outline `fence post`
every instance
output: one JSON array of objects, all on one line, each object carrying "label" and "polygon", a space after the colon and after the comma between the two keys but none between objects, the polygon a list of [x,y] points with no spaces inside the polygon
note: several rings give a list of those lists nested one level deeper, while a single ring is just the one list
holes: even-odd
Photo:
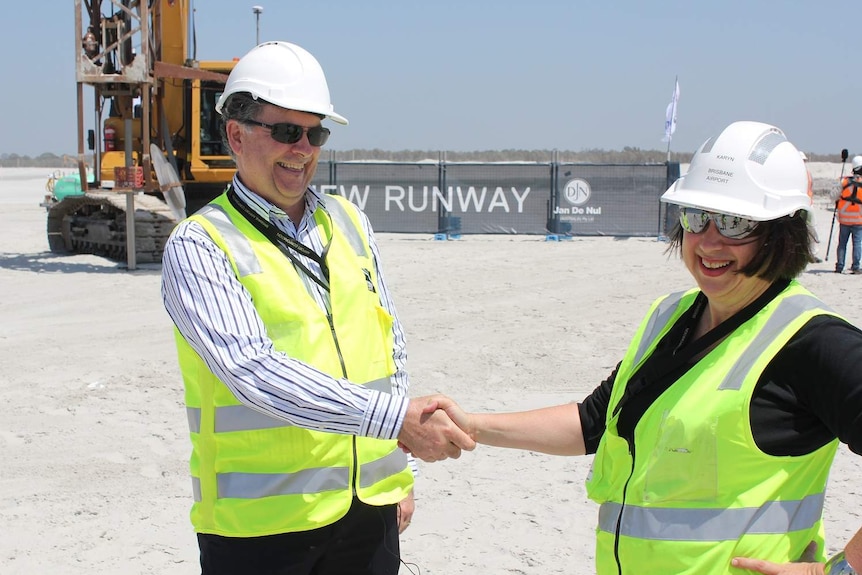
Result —
[{"label": "fence post", "polygon": [[[335,186],[336,178],[336,170],[335,151],[332,149],[330,149],[329,159],[328,174],[329,180],[328,184],[331,186]],[[332,188],[338,193],[337,192],[337,187]]]},{"label": "fence post", "polygon": [[[438,186],[441,193],[445,194],[446,190],[446,151],[438,151]],[[449,230],[449,214],[441,201],[438,214],[438,234],[448,234]]]},{"label": "fence post", "polygon": [[[678,208],[673,208],[668,204],[662,204],[660,199],[661,193],[657,201],[659,201],[657,239],[660,240],[667,238],[668,218],[670,211]],[[680,177],[680,166],[679,162],[672,162],[668,161],[666,164],[666,190]]]},{"label": "fence post", "polygon": [[557,204],[559,175],[559,154],[557,149],[553,150],[550,174],[550,188],[548,210],[548,230],[550,234],[558,234],[560,229],[559,221],[559,214],[555,213],[554,209]]}]

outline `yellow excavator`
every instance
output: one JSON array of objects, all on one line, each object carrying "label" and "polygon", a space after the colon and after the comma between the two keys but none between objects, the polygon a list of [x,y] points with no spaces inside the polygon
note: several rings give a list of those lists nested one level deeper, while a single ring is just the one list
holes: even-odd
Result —
[{"label": "yellow excavator", "polygon": [[[194,38],[193,10],[189,0],[75,0],[76,37],[80,39],[76,57],[77,104],[77,189],[59,194],[55,185],[43,204],[48,210],[47,232],[50,251],[60,253],[90,253],[128,262],[130,269],[139,263],[160,262],[164,243],[177,221],[221,192],[234,175],[235,165],[222,143],[215,105],[235,61],[198,61],[188,39]],[[92,92],[94,128],[85,129],[85,87]],[[92,152],[92,172],[88,167],[86,147]]]}]

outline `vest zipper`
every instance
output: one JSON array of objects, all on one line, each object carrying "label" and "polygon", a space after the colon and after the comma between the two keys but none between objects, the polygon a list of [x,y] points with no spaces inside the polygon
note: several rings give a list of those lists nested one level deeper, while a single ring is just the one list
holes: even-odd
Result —
[{"label": "vest zipper", "polygon": [[614,556],[617,566],[619,575],[623,573],[619,551],[619,547],[621,535],[622,516],[626,505],[627,494],[627,490],[635,468],[635,447],[633,439],[625,438],[629,447],[631,459],[631,467],[630,474],[626,481],[622,491],[622,495],[620,505],[620,509],[615,528],[614,551]]},{"label": "vest zipper", "polygon": [[357,437],[352,435],[352,447],[354,466],[354,470],[351,483],[351,487],[352,495],[354,498],[358,496],[357,490],[358,474],[358,470],[359,464],[358,464],[357,441]]},{"label": "vest zipper", "polygon": [[[334,324],[334,321],[331,312],[327,312],[326,316],[328,321],[333,341],[335,346],[341,369],[344,378],[348,379],[347,372]],[[357,497],[358,466],[357,439],[354,435],[351,442],[352,444],[353,470],[353,474],[351,480],[351,486],[352,496]]]}]

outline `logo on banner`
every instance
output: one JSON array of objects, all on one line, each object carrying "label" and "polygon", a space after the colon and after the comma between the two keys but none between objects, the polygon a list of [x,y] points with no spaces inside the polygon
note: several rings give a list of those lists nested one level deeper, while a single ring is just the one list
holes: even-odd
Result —
[{"label": "logo on banner", "polygon": [[591,189],[589,183],[585,180],[578,178],[567,181],[564,190],[565,199],[572,205],[579,206],[586,204],[591,196]]}]

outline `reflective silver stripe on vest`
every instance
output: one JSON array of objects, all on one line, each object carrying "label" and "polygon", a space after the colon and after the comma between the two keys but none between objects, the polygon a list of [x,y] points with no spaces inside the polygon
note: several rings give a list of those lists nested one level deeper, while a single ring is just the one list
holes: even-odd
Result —
[{"label": "reflective silver stripe on vest", "polygon": [[[811,528],[821,518],[825,493],[819,493],[794,501],[770,501],[758,508],[705,509],[640,507],[628,505],[620,522],[620,535],[642,539],[673,541],[719,541],[736,540],[747,534],[785,534],[789,532]],[[616,533],[621,507],[619,503],[603,503],[599,512],[599,529],[612,534]]]},{"label": "reflective silver stripe on vest", "polygon": [[289,495],[315,494],[327,491],[344,490],[349,488],[349,467],[326,467],[300,470],[294,473],[279,474],[273,473],[231,473],[217,474],[218,498],[256,499],[270,496]]},{"label": "reflective silver stripe on vest", "polygon": [[652,342],[656,338],[658,333],[669,321],[686,292],[676,292],[669,295],[662,301],[658,305],[649,319],[644,331],[635,356],[633,359],[633,365],[638,365]]},{"label": "reflective silver stripe on vest", "polygon": [[200,433],[201,421],[201,409],[199,408],[186,407],[189,428],[192,433]]},{"label": "reflective silver stripe on vest", "polygon": [[[231,405],[216,408],[214,418],[214,432],[219,433],[260,430],[284,427],[291,427],[291,424],[283,420],[273,417],[244,405]],[[190,432],[195,433],[200,433],[201,419],[201,408],[186,407]],[[391,394],[392,392],[391,380],[387,377],[366,383],[365,386],[378,391]]]},{"label": "reflective silver stripe on vest", "polygon": [[[227,215],[223,207],[215,204],[208,204],[197,213],[210,221],[222,235],[234,257],[240,277],[261,273],[261,266],[247,237],[238,230]],[[363,242],[359,231],[339,201],[324,194],[321,199],[334,224],[344,235],[356,254],[368,258],[368,253]]]},{"label": "reflective silver stripe on vest", "polygon": [[739,390],[745,378],[755,363],[765,350],[786,327],[792,321],[804,312],[820,309],[827,312],[832,311],[816,298],[806,294],[799,294],[786,297],[780,301],[775,311],[769,318],[763,328],[758,333],[755,338],[737,360],[718,387],[723,390]]},{"label": "reflective silver stripe on vest", "polygon": [[233,255],[237,268],[240,277],[261,273],[262,268],[247,237],[238,230],[222,207],[214,204],[208,204],[197,213],[209,221],[221,234],[229,248],[229,252]]},{"label": "reflective silver stripe on vest", "polygon": [[200,479],[197,477],[192,476],[192,486],[194,501],[197,502],[202,502],[202,493]]},{"label": "reflective silver stripe on vest", "polygon": [[250,431],[270,429],[284,427],[292,427],[289,423],[283,420],[270,416],[244,405],[233,405],[216,408],[214,418],[214,432],[219,433],[224,433],[240,431]]},{"label": "reflective silver stripe on vest", "polygon": [[387,455],[377,460],[362,465],[360,473],[360,487],[366,488],[388,477],[393,476],[406,468],[408,464],[406,454],[399,449],[395,449]]},{"label": "reflective silver stripe on vest", "polygon": [[[349,485],[349,469],[345,467],[307,469],[287,474],[245,473],[226,473],[217,475],[218,498],[256,499],[270,496],[312,494],[328,491],[348,489]],[[381,480],[400,472],[407,467],[406,455],[397,449],[380,459],[361,466],[362,487],[368,487]],[[199,483],[195,493],[197,498],[199,491]]]},{"label": "reflective silver stripe on vest", "polygon": [[364,386],[371,389],[381,392],[385,393],[392,394],[392,389],[391,380],[389,377],[385,377],[365,383]]},{"label": "reflective silver stripe on vest", "polygon": [[321,200],[337,228],[343,233],[356,254],[363,257],[368,257],[364,242],[359,234],[359,230],[347,214],[346,209],[338,200],[330,195],[322,194]]},{"label": "reflective silver stripe on vest", "polygon": [[[216,408],[214,418],[214,432],[219,433],[260,430],[291,426],[288,422],[267,415],[244,405],[232,405]],[[200,433],[201,415],[201,408],[186,407],[190,431],[194,433]]]}]

